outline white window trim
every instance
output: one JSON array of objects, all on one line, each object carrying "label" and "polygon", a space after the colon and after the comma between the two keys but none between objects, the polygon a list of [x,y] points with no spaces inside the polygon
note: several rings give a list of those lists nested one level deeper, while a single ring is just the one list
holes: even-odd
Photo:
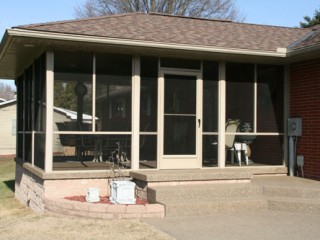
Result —
[{"label": "white window trim", "polygon": [[[196,168],[202,168],[202,122],[202,88],[200,89],[202,86],[202,69],[197,70],[191,69],[167,68],[160,68],[160,58],[159,60],[158,83],[158,135],[157,142],[158,140],[157,169],[166,169],[166,166],[162,166],[165,159],[183,159],[187,160],[197,158]],[[201,121],[201,127],[196,129],[196,155],[167,155],[163,154],[164,130],[164,78],[165,74],[179,75],[186,76],[193,76],[197,78],[197,103],[196,122],[199,118]],[[190,166],[194,166],[191,160],[190,161]]]},{"label": "white window trim", "polygon": [[53,100],[54,92],[53,94],[54,88],[54,54],[51,50],[46,53],[46,130],[45,159],[45,168],[44,166],[45,172],[52,172],[53,168]]},{"label": "white window trim", "polygon": [[140,76],[140,57],[138,56],[133,56],[132,63],[132,71],[133,69],[132,78],[132,116],[131,115],[132,121],[132,133],[131,140],[132,138],[131,145],[131,170],[135,170],[139,169],[139,165],[140,137],[140,83],[141,85]]},{"label": "white window trim", "polygon": [[226,111],[226,62],[220,60],[219,65],[219,69],[218,100],[218,153],[218,168],[225,168],[225,160],[226,156],[225,147],[225,133]]}]

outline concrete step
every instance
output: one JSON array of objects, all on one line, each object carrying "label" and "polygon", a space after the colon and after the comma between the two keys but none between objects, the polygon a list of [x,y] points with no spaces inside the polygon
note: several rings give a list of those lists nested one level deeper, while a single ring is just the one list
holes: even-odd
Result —
[{"label": "concrete step", "polygon": [[289,187],[275,187],[265,186],[267,187],[263,187],[263,193],[266,197],[287,198],[310,199],[308,200],[318,200],[320,203],[320,188],[309,188]]},{"label": "concrete step", "polygon": [[229,199],[210,200],[210,201],[203,200],[193,201],[191,199],[188,201],[165,201],[166,212],[166,216],[179,216],[202,215],[208,215],[219,212],[237,212],[244,211],[248,212],[253,211],[263,210],[267,209],[268,205],[267,201],[262,198],[246,198],[241,200],[237,199],[233,200]]},{"label": "concrete step", "polygon": [[268,209],[271,210],[284,211],[301,212],[305,212],[309,213],[320,214],[320,201],[317,199],[309,199],[295,198],[291,198],[287,197],[287,198],[280,197],[280,198],[275,197],[269,198],[271,197],[267,198],[266,198],[268,202]]},{"label": "concrete step", "polygon": [[202,184],[186,185],[164,186],[154,186],[148,189],[148,201],[151,203],[160,203],[166,206],[166,216],[176,216],[181,215],[185,216],[192,215],[196,215],[211,214],[217,212],[254,211],[263,209],[267,209],[268,205],[266,200],[263,198],[262,189],[261,187],[254,184],[246,183],[217,183],[213,184]]},{"label": "concrete step", "polygon": [[158,171],[160,170],[140,171],[131,171],[130,175],[133,179],[148,182],[149,185],[160,183],[165,185],[166,183],[169,185],[173,183],[186,182],[205,181],[209,182],[210,181],[244,181],[248,182],[252,179],[253,175],[252,171],[245,169],[235,169],[229,168],[231,169],[223,169],[225,170],[217,169],[200,169],[178,170],[164,170]]},{"label": "concrete step", "polygon": [[241,199],[251,197],[257,197],[262,196],[262,188],[253,184],[247,183],[236,183],[232,184],[202,184],[188,185],[166,186],[155,186],[148,188],[148,201],[151,203],[162,203],[164,204],[168,201],[207,201],[223,199]]}]

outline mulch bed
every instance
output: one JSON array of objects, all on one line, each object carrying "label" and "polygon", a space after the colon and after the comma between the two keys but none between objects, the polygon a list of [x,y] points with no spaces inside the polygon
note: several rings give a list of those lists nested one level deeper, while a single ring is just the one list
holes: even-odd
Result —
[{"label": "mulch bed", "polygon": [[[86,202],[86,197],[84,196],[72,196],[68,197],[63,198],[69,200],[73,201]],[[100,196],[100,201],[95,203],[96,204],[108,204],[112,205],[113,203],[110,201],[108,196]],[[147,201],[143,200],[139,198],[136,198],[136,205],[143,205],[147,204]]]}]

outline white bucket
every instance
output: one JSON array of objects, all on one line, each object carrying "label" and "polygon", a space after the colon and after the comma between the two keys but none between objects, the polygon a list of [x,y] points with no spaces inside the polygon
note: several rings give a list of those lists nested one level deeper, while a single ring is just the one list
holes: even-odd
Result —
[{"label": "white bucket", "polygon": [[99,192],[100,194],[100,189],[98,188],[88,188],[86,194],[86,201],[89,202],[98,202],[100,201]]},{"label": "white bucket", "polygon": [[135,194],[135,186],[136,184],[130,181],[126,180],[121,180],[119,181],[113,181],[111,184],[111,192],[110,201],[115,204],[134,204],[136,203]]}]

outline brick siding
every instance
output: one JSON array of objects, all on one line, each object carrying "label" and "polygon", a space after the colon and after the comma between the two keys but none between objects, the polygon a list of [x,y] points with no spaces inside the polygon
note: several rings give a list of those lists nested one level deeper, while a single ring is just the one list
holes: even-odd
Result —
[{"label": "brick siding", "polygon": [[320,180],[320,58],[309,61],[297,63],[291,65],[291,87],[290,92],[291,96],[290,117],[301,117],[303,122],[302,137],[298,138],[297,151],[297,155],[303,155],[305,160],[304,171],[305,177],[312,179]]}]

